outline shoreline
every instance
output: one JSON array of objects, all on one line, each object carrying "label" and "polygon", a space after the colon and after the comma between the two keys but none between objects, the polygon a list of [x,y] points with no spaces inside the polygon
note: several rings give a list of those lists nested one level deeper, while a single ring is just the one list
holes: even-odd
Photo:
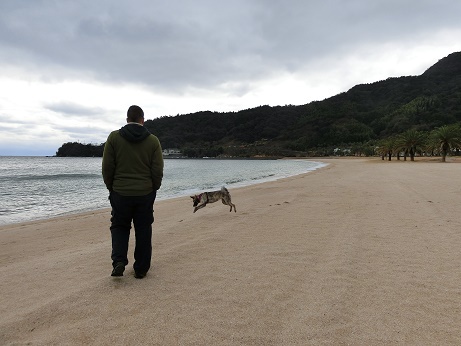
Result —
[{"label": "shoreline", "polygon": [[153,257],[151,270],[143,280],[133,278],[133,233],[130,240],[129,264],[122,278],[111,278],[109,209],[0,227],[0,290],[0,339],[6,344],[60,345],[65,344],[114,345],[138,345],[144,343],[163,345],[292,345],[345,344],[382,345],[461,344],[461,333],[457,322],[460,315],[461,277],[458,272],[461,261],[461,222],[456,211],[461,201],[461,189],[457,184],[461,171],[461,165],[426,162],[395,164],[375,159],[357,158],[330,158],[318,160],[329,165],[308,173],[231,190],[237,213],[232,212],[220,203],[211,204],[194,214],[190,198],[182,197],[156,202],[153,230]]},{"label": "shoreline", "polygon": [[[90,213],[111,208],[108,201],[107,205],[103,207],[82,208],[77,210],[69,211],[64,211],[51,215],[36,216],[32,218],[30,216],[22,219],[18,218],[14,221],[6,222],[5,224],[4,220],[0,220],[0,228],[11,225],[20,224],[56,218],[64,217],[81,214]],[[252,179],[235,184],[235,186],[228,186],[230,189],[235,190],[234,189],[277,180],[287,178],[286,176],[282,176],[278,177],[269,177],[257,179],[256,180]],[[166,200],[178,198],[182,198],[190,194],[185,190],[180,193],[176,192],[173,194],[162,196],[163,191],[157,194],[156,203]],[[295,173],[291,176],[306,174],[321,167],[317,167],[301,173]],[[103,196],[100,201],[107,200],[107,196]],[[291,160],[298,160],[295,158],[285,158]],[[308,160],[310,161],[320,163],[319,161],[313,160]],[[102,183],[102,176],[101,178],[101,185]]]}]

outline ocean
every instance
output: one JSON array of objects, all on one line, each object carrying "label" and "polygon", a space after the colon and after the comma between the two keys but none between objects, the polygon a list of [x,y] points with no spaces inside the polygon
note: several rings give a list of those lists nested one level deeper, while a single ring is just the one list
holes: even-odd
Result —
[{"label": "ocean", "polygon": [[[29,221],[105,208],[110,208],[107,190],[102,180],[101,169],[102,158],[19,157],[0,156],[0,225]],[[157,201],[193,194],[202,191],[210,191],[225,186],[230,189],[279,179],[308,172],[326,165],[322,163],[303,160],[227,160],[205,159],[166,159],[162,187],[157,193]]]}]

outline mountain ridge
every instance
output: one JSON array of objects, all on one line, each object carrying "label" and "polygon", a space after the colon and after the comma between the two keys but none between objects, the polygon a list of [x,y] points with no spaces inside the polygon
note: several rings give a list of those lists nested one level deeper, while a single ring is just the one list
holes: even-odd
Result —
[{"label": "mountain ridge", "polygon": [[151,120],[146,120],[145,126],[160,139],[163,148],[178,148],[188,156],[196,157],[207,156],[277,156],[308,155],[318,153],[320,148],[332,148],[336,146],[372,145],[379,140],[410,130],[429,131],[441,126],[461,122],[461,52],[454,52],[441,59],[418,76],[393,77],[367,84],[358,84],[346,91],[322,100],[300,105],[271,106],[265,105],[234,112],[218,112],[204,111],[173,116],[165,116]]}]

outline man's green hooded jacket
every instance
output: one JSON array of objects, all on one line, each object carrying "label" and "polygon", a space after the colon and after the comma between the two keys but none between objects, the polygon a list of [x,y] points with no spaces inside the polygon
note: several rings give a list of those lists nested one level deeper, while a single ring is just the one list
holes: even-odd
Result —
[{"label": "man's green hooded jacket", "polygon": [[119,130],[111,132],[106,142],[104,149],[102,165],[102,173],[105,184],[109,191],[114,191],[124,196],[143,196],[159,189],[162,182],[164,165],[161,145],[157,137],[150,133],[143,125],[135,123],[129,123]]}]

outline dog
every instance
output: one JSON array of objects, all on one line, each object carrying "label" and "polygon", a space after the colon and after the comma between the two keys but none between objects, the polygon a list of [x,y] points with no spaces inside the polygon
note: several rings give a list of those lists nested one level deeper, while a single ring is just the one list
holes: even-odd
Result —
[{"label": "dog", "polygon": [[233,208],[235,213],[236,211],[235,205],[231,201],[231,197],[229,191],[223,186],[220,191],[204,192],[198,195],[190,196],[192,198],[194,210],[193,212],[194,214],[197,210],[205,207],[207,203],[213,203],[221,199],[222,203],[226,205],[230,206],[230,213]]}]

